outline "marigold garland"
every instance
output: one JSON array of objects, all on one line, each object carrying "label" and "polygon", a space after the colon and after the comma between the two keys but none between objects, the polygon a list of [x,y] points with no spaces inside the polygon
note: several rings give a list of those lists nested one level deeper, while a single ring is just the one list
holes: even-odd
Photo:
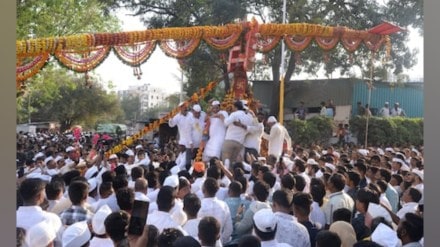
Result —
[{"label": "marigold garland", "polygon": [[287,47],[291,50],[296,52],[300,52],[307,48],[309,45],[312,39],[312,37],[307,37],[296,35],[287,35],[284,37],[284,41]]},{"label": "marigold garland", "polygon": [[[17,82],[21,82],[33,76],[39,72],[47,63],[49,59],[49,53],[45,53],[35,57],[33,60],[26,64],[20,66],[21,62],[18,62],[16,69],[16,80]],[[18,88],[18,83],[17,86]]]},{"label": "marigold garland", "polygon": [[193,38],[195,39],[177,40],[176,41],[170,40],[164,40],[159,43],[159,45],[163,52],[168,56],[179,59],[187,57],[191,55],[199,45],[201,40],[198,38]]},{"label": "marigold garland", "polygon": [[[81,53],[77,53],[73,51],[69,52],[64,50],[55,52],[55,56],[60,63],[70,69],[76,72],[81,73],[89,71],[97,67],[108,55],[110,50],[110,46],[103,46],[105,47],[98,48],[94,50],[90,50]],[[75,57],[79,55],[83,58]]]},{"label": "marigold garland", "polygon": [[[146,62],[156,47],[156,41],[145,41],[147,42],[135,44],[138,45],[143,45],[143,47],[136,52],[135,49],[132,49],[133,45],[129,46],[113,46],[113,51],[120,60],[126,64],[132,66],[138,66]],[[130,49],[132,50],[127,50]]]}]

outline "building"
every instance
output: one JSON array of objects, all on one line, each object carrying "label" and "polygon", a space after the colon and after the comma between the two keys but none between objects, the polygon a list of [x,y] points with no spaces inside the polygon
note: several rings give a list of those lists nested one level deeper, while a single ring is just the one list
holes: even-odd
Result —
[{"label": "building", "polygon": [[[356,105],[359,100],[365,106],[368,102],[368,87],[365,80],[357,78],[343,78],[339,79],[299,80],[291,81],[285,84],[284,120],[288,120],[293,118],[293,113],[299,105],[300,101],[304,101],[306,106],[311,114],[319,114],[320,102],[332,99],[337,107],[336,112],[335,120],[339,122],[348,122],[349,118],[356,112]],[[374,116],[387,100],[392,108],[394,102],[399,102],[401,107],[404,109],[408,117],[423,117],[424,111],[423,82],[411,82],[396,84],[385,82],[374,82],[372,92],[371,90],[370,108]],[[272,81],[253,81],[253,89],[254,97],[267,106],[271,105],[272,100],[279,100],[278,96],[274,98],[274,94],[278,95]]]},{"label": "building", "polygon": [[159,88],[151,87],[151,85],[147,83],[139,86],[129,86],[128,90],[124,90],[118,91],[118,97],[121,99],[128,96],[138,96],[140,101],[140,110],[143,114],[145,112],[149,109],[166,103],[167,105],[166,99],[169,95]]}]

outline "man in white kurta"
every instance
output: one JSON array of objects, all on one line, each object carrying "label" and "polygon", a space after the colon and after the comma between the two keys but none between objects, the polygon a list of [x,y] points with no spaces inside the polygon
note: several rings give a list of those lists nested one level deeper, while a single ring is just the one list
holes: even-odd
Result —
[{"label": "man in white kurta", "polygon": [[188,112],[188,110],[187,105],[184,103],[180,105],[180,113],[176,114],[173,118],[169,120],[169,127],[173,127],[177,126],[179,135],[179,139],[178,144],[181,145],[185,146],[186,150],[186,164],[187,168],[190,166],[191,162],[191,149],[193,148],[193,144],[192,140],[191,131],[192,130],[190,116],[191,118],[192,113]]},{"label": "man in white kurta", "polygon": [[221,151],[223,143],[225,138],[226,132],[226,127],[224,123],[224,119],[228,117],[228,113],[226,111],[220,110],[220,101],[213,101],[211,105],[212,113],[209,117],[209,139],[206,144],[204,150],[203,156],[203,160],[206,161],[213,157],[221,158]]},{"label": "man in white kurta", "polygon": [[225,126],[227,126],[225,138],[222,149],[222,159],[224,164],[228,167],[226,160],[230,160],[229,164],[233,164],[236,160],[239,154],[243,148],[243,145],[247,131],[241,125],[252,125],[252,120],[246,113],[242,101],[237,101],[234,103],[235,111],[230,114],[224,121]]},{"label": "man in white kurta", "polygon": [[287,150],[291,150],[291,138],[286,128],[279,123],[278,123],[276,118],[274,116],[270,116],[267,121],[268,126],[270,126],[270,132],[269,134],[265,133],[263,133],[263,138],[264,138],[269,141],[268,142],[268,155],[273,155],[279,159],[283,151],[283,145],[285,140],[287,144]]},{"label": "man in white kurta", "polygon": [[192,109],[192,115],[188,118],[190,118],[191,126],[191,130],[192,150],[191,149],[192,154],[191,159],[195,158],[196,155],[202,141],[203,132],[205,127],[206,112],[202,111],[202,110],[200,105],[196,104],[195,104]]}]

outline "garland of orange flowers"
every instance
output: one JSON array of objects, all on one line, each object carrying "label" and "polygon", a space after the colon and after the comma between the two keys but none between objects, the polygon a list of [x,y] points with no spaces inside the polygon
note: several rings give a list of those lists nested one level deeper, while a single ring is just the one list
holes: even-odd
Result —
[{"label": "garland of orange flowers", "polygon": [[123,62],[128,65],[133,66],[138,66],[146,62],[156,47],[156,41],[145,41],[147,42],[136,44],[137,45],[143,45],[143,48],[142,48],[137,51],[130,46],[113,46],[113,50],[117,57]]},{"label": "garland of orange flowers", "polygon": [[36,56],[33,60],[26,64],[22,65],[21,66],[21,62],[17,62],[16,73],[16,80],[17,88],[18,90],[20,86],[21,88],[21,83],[19,83],[33,76],[39,72],[47,63],[49,59],[49,53],[44,53]]},{"label": "garland of orange flowers", "polygon": [[[171,111],[163,117],[161,119],[157,120],[145,127],[137,133],[133,135],[128,137],[120,143],[113,147],[104,154],[108,157],[112,154],[118,153],[122,151],[126,147],[131,145],[137,140],[141,138],[146,134],[155,129],[159,128],[160,124],[165,123],[174,116],[181,110],[177,107]],[[217,85],[219,81],[214,81],[209,83],[205,88],[201,88],[198,92],[194,93],[190,99],[183,103],[188,105],[195,103],[204,98],[208,92],[214,89]]]},{"label": "garland of orange flowers", "polygon": [[[55,56],[60,63],[70,69],[78,73],[86,72],[91,70],[97,67],[108,55],[110,50],[110,46],[105,46],[103,47],[94,49],[93,51],[92,49],[79,53],[72,51],[68,51],[64,50],[55,52]],[[83,58],[75,57],[79,55]]]},{"label": "garland of orange flowers", "polygon": [[[354,30],[344,27],[333,27],[304,23],[278,24],[258,24],[254,19],[250,22],[214,27],[210,26],[167,28],[137,31],[114,33],[81,34],[62,37],[51,37],[16,41],[16,55],[18,59],[29,58],[40,60],[35,58],[40,55],[47,56],[54,55],[61,64],[77,72],[86,72],[98,66],[106,57],[109,47],[124,46],[130,46],[144,42],[159,42],[161,49],[169,56],[181,59],[191,55],[199,45],[202,39],[209,45],[216,49],[223,50],[232,47],[241,36],[243,32],[249,32],[253,35],[251,39],[256,38],[257,42],[247,49],[251,54],[256,51],[268,52],[276,47],[282,37],[289,48],[294,51],[299,52],[305,49],[309,43],[305,42],[313,37],[319,46],[326,51],[333,48],[339,40],[347,51],[354,53],[361,41],[372,51],[377,52],[385,42],[388,58],[390,53],[391,44],[388,36],[372,34],[367,31]],[[147,60],[152,51],[143,50],[136,53],[135,58],[127,59],[127,54],[122,55],[122,49],[114,48],[115,52],[123,62],[132,66],[138,66]],[[16,72],[17,80],[22,81],[36,74],[42,66],[31,66],[28,73]],[[81,59],[86,61],[75,61],[74,57],[67,55],[74,53],[82,53],[96,49],[103,49],[93,56]],[[298,37],[305,37],[303,41],[298,41]],[[248,65],[252,65],[254,61],[248,61]]]}]

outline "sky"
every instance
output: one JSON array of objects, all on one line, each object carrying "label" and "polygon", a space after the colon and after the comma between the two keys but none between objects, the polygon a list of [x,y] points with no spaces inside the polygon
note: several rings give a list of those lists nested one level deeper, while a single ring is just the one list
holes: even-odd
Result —
[{"label": "sky", "polygon": [[[136,86],[148,83],[153,87],[161,88],[168,93],[177,93],[181,91],[182,86],[181,73],[176,59],[166,56],[158,46],[151,55],[149,59],[141,66],[142,74],[140,81],[133,74],[133,68],[123,63],[111,52],[108,58],[94,71],[105,81],[112,81],[115,87],[115,91],[128,89],[129,86]],[[412,81],[419,81],[424,78],[423,59],[423,38],[414,30],[410,28],[411,37],[408,46],[412,49],[418,48],[419,52],[417,57],[418,63],[410,70],[403,71],[409,75]],[[138,17],[134,17],[127,15],[128,11],[120,11],[116,14],[121,21],[122,31],[132,31],[146,29],[138,19]],[[294,79],[318,79],[325,78],[324,74],[316,76],[310,76],[306,74],[301,74]],[[339,73],[334,73],[333,79],[338,77]]]}]

